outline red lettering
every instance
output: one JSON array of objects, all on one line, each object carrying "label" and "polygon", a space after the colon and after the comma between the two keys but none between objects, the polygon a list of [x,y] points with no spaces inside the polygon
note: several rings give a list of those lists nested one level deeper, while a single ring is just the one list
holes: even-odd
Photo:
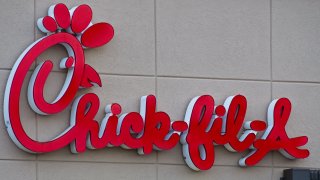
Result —
[{"label": "red lettering", "polygon": [[304,136],[293,138],[289,138],[286,132],[285,127],[290,115],[291,111],[291,104],[288,98],[282,98],[273,101],[269,106],[268,111],[268,127],[261,139],[254,142],[254,148],[256,149],[247,156],[239,161],[242,165],[252,166],[258,163],[266,154],[272,150],[278,150],[286,157],[291,159],[298,158],[305,158],[309,156],[309,151],[305,149],[298,149],[299,146],[304,146],[308,141],[308,137]]},{"label": "red lettering", "polygon": [[[93,93],[87,93],[75,98],[78,88],[89,88],[95,85],[102,86],[100,76],[92,67],[85,63],[83,47],[99,47],[110,41],[114,34],[112,26],[107,23],[90,24],[92,14],[89,6],[81,5],[73,9],[72,15],[64,4],[58,4],[51,7],[47,16],[38,20],[38,26],[41,31],[49,34],[30,45],[20,56],[13,67],[7,83],[4,100],[4,118],[8,133],[15,144],[20,148],[28,152],[37,153],[51,152],[62,148],[70,144],[72,153],[84,152],[88,149],[99,149],[114,146],[120,146],[126,149],[137,149],[139,154],[149,154],[154,150],[170,150],[180,141],[185,159],[189,167],[195,170],[207,170],[213,166],[215,158],[214,145],[222,145],[228,150],[234,152],[241,152],[250,148],[254,149],[247,156],[239,160],[240,166],[252,166],[258,163],[271,151],[278,150],[287,158],[305,158],[309,156],[309,150],[298,148],[308,143],[308,138],[304,136],[291,138],[287,136],[286,127],[291,111],[291,104],[289,99],[283,98],[272,101],[269,106],[268,111],[267,124],[260,120],[244,121],[247,109],[247,100],[243,95],[229,96],[223,105],[215,106],[214,98],[209,95],[198,96],[192,99],[187,108],[184,121],[176,121],[172,122],[168,114],[164,112],[156,110],[156,97],[152,95],[142,96],[141,101],[140,112],[121,113],[121,106],[116,103],[106,106],[105,115],[100,125],[95,117],[98,112],[100,104],[98,96]],[[60,67],[67,70],[67,76],[60,92],[53,102],[47,102],[44,97],[44,86],[53,67],[53,63],[49,60],[38,65],[32,75],[28,88],[28,100],[31,108],[37,113],[43,115],[51,115],[59,113],[72,104],[70,120],[70,126],[62,133],[53,139],[46,142],[40,142],[29,137],[22,126],[19,102],[23,83],[31,66],[39,55],[49,48],[58,44],[63,45],[68,53],[67,57],[61,60]],[[263,137],[257,139],[256,134],[260,131],[264,131]]]}]

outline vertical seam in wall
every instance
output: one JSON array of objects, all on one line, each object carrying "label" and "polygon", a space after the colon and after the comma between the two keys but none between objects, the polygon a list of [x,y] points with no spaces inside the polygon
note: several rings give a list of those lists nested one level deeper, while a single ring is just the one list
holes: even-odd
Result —
[{"label": "vertical seam in wall", "polygon": [[157,90],[157,84],[158,86],[157,81],[157,29],[156,14],[156,0],[154,0],[154,42],[155,40],[154,44],[155,42],[154,47],[154,51],[155,65],[154,69],[155,67],[155,90],[156,96],[158,95],[157,92],[158,88]]},{"label": "vertical seam in wall", "polygon": [[[273,67],[272,62],[273,58],[272,57],[272,0],[270,0],[269,9],[270,7],[270,18],[269,16],[270,20],[270,43],[269,41],[270,45],[270,86],[271,94],[271,98],[270,103],[273,99],[273,70],[272,65]],[[271,176],[271,180],[273,179],[274,175],[274,151],[272,151],[271,158],[272,165]]]},{"label": "vertical seam in wall", "polygon": [[[36,24],[37,20],[36,15],[36,0],[34,0],[34,23],[33,21],[34,25],[34,42],[36,41],[36,37],[37,29],[36,31],[37,25]],[[37,64],[38,60],[38,59],[35,60],[34,68],[34,70]]]},{"label": "vertical seam in wall", "polygon": [[33,28],[34,34],[34,42],[36,39],[36,32],[35,28],[36,30],[36,24],[35,26],[36,22],[35,24],[36,20],[36,14],[35,16],[36,10],[36,8],[35,10],[36,6],[35,4],[36,2],[35,1],[37,0],[34,0],[34,8],[33,6],[34,10],[34,20],[33,25],[34,23],[34,30]]},{"label": "vertical seam in wall", "polygon": [[273,98],[273,88],[272,90],[273,84],[273,69],[272,62],[273,60],[272,55],[273,57],[272,52],[272,0],[270,0],[270,74],[271,90],[271,101]]},{"label": "vertical seam in wall", "polygon": [[[34,25],[34,43],[36,40],[36,22],[35,24],[36,20],[36,0],[33,0],[34,8],[33,6],[34,10],[34,23],[33,21]],[[37,115],[35,112],[35,128],[36,132],[35,133],[36,137],[35,137],[38,141],[38,126]],[[36,154],[35,164],[36,168],[36,173],[35,171],[36,175],[35,173],[36,177],[36,180],[40,179],[38,177],[38,155]],[[37,61],[36,59],[35,63],[36,61],[35,65],[36,67]]]},{"label": "vertical seam in wall", "polygon": [[[155,71],[155,93],[156,97],[158,96],[158,92],[157,75],[157,30],[156,13],[156,0],[153,1],[154,5],[154,51],[155,67],[154,65]],[[158,152],[156,152],[156,179],[158,180]]]}]

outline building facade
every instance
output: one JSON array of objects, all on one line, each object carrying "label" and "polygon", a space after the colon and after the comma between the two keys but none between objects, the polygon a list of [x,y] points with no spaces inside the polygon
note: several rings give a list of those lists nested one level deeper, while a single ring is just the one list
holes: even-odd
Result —
[{"label": "building facade", "polygon": [[[47,15],[48,8],[55,3],[64,3],[70,8],[82,4],[90,5],[93,12],[93,22],[107,22],[112,24],[115,33],[113,38],[107,45],[92,49],[85,49],[85,59],[100,75],[102,86],[79,90],[78,95],[90,92],[97,94],[100,100],[100,109],[96,117],[97,122],[103,119],[105,105],[116,102],[122,105],[122,112],[140,112],[140,98],[145,95],[154,94],[157,99],[157,110],[166,112],[172,120],[179,120],[184,118],[187,107],[193,97],[206,94],[211,95],[218,104],[222,104],[228,96],[241,94],[247,98],[248,105],[245,120],[261,119],[266,121],[268,106],[273,99],[288,97],[292,104],[292,113],[285,129],[289,137],[308,136],[309,141],[303,148],[310,150],[310,156],[305,159],[290,160],[284,157],[277,151],[273,151],[255,166],[242,168],[238,164],[238,160],[249,152],[234,153],[227,150],[222,146],[215,146],[215,161],[213,167],[208,170],[198,172],[191,169],[185,164],[180,144],[168,151],[155,151],[148,155],[139,156],[136,150],[126,150],[122,148],[112,147],[99,150],[90,150],[77,154],[71,153],[69,146],[54,152],[39,154],[30,154],[19,149],[9,137],[4,123],[0,123],[0,174],[3,179],[47,180],[58,179],[153,179],[161,180],[174,179],[218,179],[222,180],[239,179],[279,180],[285,168],[320,168],[320,104],[320,0],[200,0],[122,0],[114,1],[108,0],[90,1],[20,0],[22,1],[2,1],[0,9],[1,35],[0,85],[4,94],[10,71],[21,53],[31,44],[45,35],[36,26],[37,19]],[[21,93],[20,102],[22,125],[29,136],[38,141],[47,141],[68,128],[71,106],[56,115],[45,116],[37,114],[30,108],[27,98],[27,90],[28,82],[37,65],[46,60],[54,62],[53,70],[46,81],[44,94],[46,101],[53,101],[61,89],[67,72],[58,68],[60,60],[67,55],[63,47],[56,45],[40,55],[30,69]],[[4,111],[1,103],[0,111]]]}]

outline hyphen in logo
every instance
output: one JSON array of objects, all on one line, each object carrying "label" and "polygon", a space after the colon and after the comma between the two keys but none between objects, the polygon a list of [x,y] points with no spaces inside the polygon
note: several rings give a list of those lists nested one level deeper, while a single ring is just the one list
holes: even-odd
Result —
[{"label": "hyphen in logo", "polygon": [[[184,120],[172,121],[167,113],[156,111],[156,98],[152,94],[141,98],[140,112],[121,113],[121,106],[116,103],[106,106],[104,118],[100,124],[94,119],[100,105],[99,99],[95,93],[86,93],[76,98],[76,94],[80,87],[89,88],[95,84],[102,86],[99,74],[90,66],[85,63],[84,48],[93,48],[101,46],[107,43],[113,38],[114,32],[113,27],[107,23],[92,24],[92,11],[88,5],[80,5],[69,10],[64,4],[57,4],[50,7],[47,16],[38,20],[37,24],[39,29],[48,35],[30,45],[19,57],[13,67],[6,86],[4,101],[4,118],[8,133],[15,144],[23,150],[33,153],[45,153],[60,149],[70,144],[72,153],[83,152],[87,149],[99,149],[112,146],[120,146],[126,149],[137,149],[139,154],[148,154],[155,150],[168,150],[177,145],[179,141],[182,145],[183,155],[188,166],[195,170],[207,170],[213,166],[215,157],[214,150],[216,145],[224,145],[227,150],[234,152],[240,152],[251,148],[251,153],[239,160],[239,166],[253,166],[263,159],[266,154],[273,150],[278,150],[286,157],[291,159],[298,158],[305,158],[309,156],[309,150],[298,148],[308,143],[308,138],[304,136],[292,138],[288,137],[285,127],[291,112],[291,104],[288,98],[282,98],[274,100],[269,105],[267,115],[267,124],[262,120],[244,121],[247,107],[247,99],[241,95],[231,96],[226,99],[224,104],[215,106],[214,98],[209,95],[204,95],[193,98],[187,108]],[[68,53],[68,57],[61,60],[60,68],[67,69],[67,76],[64,84],[59,94],[53,102],[47,102],[43,96],[45,83],[53,67],[53,63],[49,60],[38,65],[32,75],[28,88],[28,100],[31,108],[40,115],[50,115],[59,113],[72,104],[70,120],[70,126],[61,134],[46,142],[40,142],[29,137],[22,126],[19,105],[22,85],[31,66],[38,56],[49,48],[58,44],[63,45]],[[261,139],[256,136],[259,131],[263,133]],[[242,134],[242,128],[246,129]]]}]

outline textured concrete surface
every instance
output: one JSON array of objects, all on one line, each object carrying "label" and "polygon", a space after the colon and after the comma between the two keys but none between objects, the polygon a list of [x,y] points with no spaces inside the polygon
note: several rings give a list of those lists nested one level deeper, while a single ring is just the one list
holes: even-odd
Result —
[{"label": "textured concrete surface", "polygon": [[[50,0],[8,1],[2,0],[0,8],[1,36],[2,44],[0,50],[0,88],[4,91],[10,70],[18,57],[34,40],[44,36],[35,26],[37,19],[46,15],[49,6],[58,2],[66,3],[69,8],[82,3],[88,3],[93,8],[93,22],[107,21],[115,27],[115,37],[109,44],[100,48],[85,50],[86,63],[90,65],[100,73],[103,87],[79,90],[79,95],[89,92],[95,92],[100,98],[100,110],[96,117],[97,122],[102,120],[105,105],[116,102],[122,105],[123,112],[139,111],[140,97],[144,95],[153,94],[157,96],[157,109],[168,113],[173,121],[183,119],[188,104],[193,97],[204,94],[211,94],[215,99],[217,104],[222,104],[227,97],[238,94],[245,95],[249,104],[245,120],[266,119],[267,107],[274,98],[289,97],[293,106],[292,113],[286,129],[290,137],[306,135],[310,138],[306,147],[312,152],[309,158],[302,160],[290,160],[275,152],[268,154],[256,167],[242,168],[237,165],[238,160],[248,152],[236,153],[229,152],[222,147],[215,147],[215,165],[208,171],[196,172],[187,167],[183,159],[180,145],[169,151],[154,152],[147,156],[140,156],[133,150],[126,150],[119,148],[108,148],[100,150],[89,150],[80,154],[72,154],[69,147],[50,153],[38,155],[29,154],[17,148],[8,136],[3,123],[0,123],[0,176],[9,179],[36,179],[40,180],[63,179],[198,179],[280,180],[283,169],[295,167],[320,168],[319,122],[320,116],[320,57],[320,2],[315,0],[199,0],[117,0],[79,1],[75,2]],[[21,105],[24,129],[32,138],[44,141],[50,140],[69,126],[70,106],[60,114],[50,116],[36,115],[30,108],[27,101],[27,84],[34,67],[32,67],[23,87],[21,95]],[[55,66],[45,86],[44,97],[49,101],[54,100],[63,85],[66,73],[58,68],[58,62],[66,53],[62,47],[56,46],[46,51],[38,57],[37,64],[48,59],[53,60]],[[3,115],[3,103],[0,104],[0,111]],[[1,103],[4,96],[0,96]]]},{"label": "textured concrete surface", "polygon": [[273,25],[272,32],[272,67],[273,69],[272,74],[274,80],[290,81],[320,82],[320,70],[319,72],[320,62],[319,58],[320,54],[320,32],[318,30],[320,27],[319,21],[320,13],[319,9],[320,5],[320,1],[310,0],[305,1],[297,0],[281,0],[272,2],[272,21]]}]

